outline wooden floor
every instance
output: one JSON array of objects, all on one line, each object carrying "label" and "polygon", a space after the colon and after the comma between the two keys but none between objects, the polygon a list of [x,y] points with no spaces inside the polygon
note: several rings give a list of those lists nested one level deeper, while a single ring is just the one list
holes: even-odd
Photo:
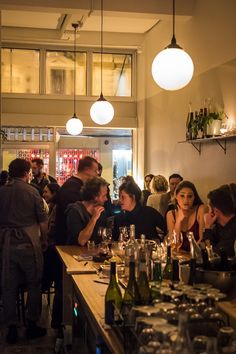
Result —
[{"label": "wooden floor", "polygon": [[[18,329],[19,341],[14,345],[10,345],[5,342],[5,338],[7,329],[5,327],[3,323],[0,327],[0,354],[53,354],[55,345],[56,338],[56,334],[55,330],[51,329],[50,325],[51,319],[51,307],[48,306],[47,301],[46,295],[43,295],[43,303],[41,319],[39,324],[47,329],[47,336],[43,337],[37,339],[31,340],[26,339],[25,334],[25,328],[21,322]],[[71,354],[71,350],[68,346],[64,345],[59,353],[62,354]],[[68,341],[68,335],[67,337],[67,343]]]}]

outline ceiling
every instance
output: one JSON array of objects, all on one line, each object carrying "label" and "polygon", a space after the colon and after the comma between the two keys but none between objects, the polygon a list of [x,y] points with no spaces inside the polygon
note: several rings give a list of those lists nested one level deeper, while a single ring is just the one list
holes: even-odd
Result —
[{"label": "ceiling", "polygon": [[[43,42],[59,42],[64,43],[72,41],[73,37],[73,29],[71,24],[78,22],[80,26],[79,30],[82,35],[86,35],[100,32],[101,18],[101,0],[41,0],[34,3],[32,0],[0,0],[1,19],[2,31],[2,42]],[[159,23],[168,19],[168,22],[172,17],[172,0],[148,0],[144,1],[126,0],[104,0],[104,33],[125,33],[130,35],[135,34],[144,34]],[[176,16],[180,16],[183,19],[189,18],[192,13],[195,0],[178,0],[176,6]]]}]

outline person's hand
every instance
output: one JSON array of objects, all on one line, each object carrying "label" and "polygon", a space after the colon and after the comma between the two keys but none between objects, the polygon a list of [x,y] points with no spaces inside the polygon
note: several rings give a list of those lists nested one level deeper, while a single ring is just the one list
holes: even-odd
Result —
[{"label": "person's hand", "polygon": [[97,221],[99,218],[101,214],[104,210],[104,207],[99,205],[97,206],[95,206],[93,212],[92,216],[95,221]]},{"label": "person's hand", "polygon": [[182,209],[178,206],[177,207],[176,219],[176,223],[177,223],[181,224],[187,216]]},{"label": "person's hand", "polygon": [[216,216],[214,212],[210,211],[207,213],[205,213],[203,217],[204,217],[205,228],[207,229],[211,229],[213,225],[216,221],[217,216]]}]

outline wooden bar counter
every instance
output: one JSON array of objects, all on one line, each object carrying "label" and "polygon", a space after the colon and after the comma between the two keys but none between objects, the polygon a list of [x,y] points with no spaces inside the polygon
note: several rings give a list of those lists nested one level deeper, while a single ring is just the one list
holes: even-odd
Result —
[{"label": "wooden bar counter", "polygon": [[[73,325],[72,344],[74,343],[73,353],[79,352],[82,353],[95,353],[96,347],[101,345],[106,347],[106,353],[120,354],[124,353],[123,346],[118,336],[113,329],[108,326],[104,327],[104,297],[108,285],[95,282],[100,280],[95,267],[100,265],[91,261],[84,260],[79,262],[73,257],[82,255],[85,256],[89,255],[86,248],[75,246],[58,246],[57,250],[63,262],[63,321],[65,325]],[[83,341],[76,339],[78,333],[81,338],[81,331],[84,331],[83,336]],[[77,311],[80,318],[77,323],[76,315]],[[109,279],[105,278],[104,281],[108,283]],[[89,343],[90,350],[86,347]]]}]

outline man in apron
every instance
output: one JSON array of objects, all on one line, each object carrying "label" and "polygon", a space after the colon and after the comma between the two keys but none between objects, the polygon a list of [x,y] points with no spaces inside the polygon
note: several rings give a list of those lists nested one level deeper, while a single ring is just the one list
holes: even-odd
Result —
[{"label": "man in apron", "polygon": [[17,158],[9,164],[9,172],[10,180],[7,185],[0,187],[0,249],[1,271],[1,291],[5,320],[5,322],[8,326],[8,332],[6,338],[7,343],[16,343],[18,338],[17,327],[16,302],[19,286],[23,284],[27,292],[27,323],[26,334],[28,338],[37,338],[46,334],[46,329],[38,326],[37,322],[40,316],[41,298],[41,283],[43,259],[42,254],[42,250],[47,247],[46,234],[47,236],[47,218],[43,206],[43,201],[37,190],[28,183],[31,170],[31,165],[29,161]]}]

